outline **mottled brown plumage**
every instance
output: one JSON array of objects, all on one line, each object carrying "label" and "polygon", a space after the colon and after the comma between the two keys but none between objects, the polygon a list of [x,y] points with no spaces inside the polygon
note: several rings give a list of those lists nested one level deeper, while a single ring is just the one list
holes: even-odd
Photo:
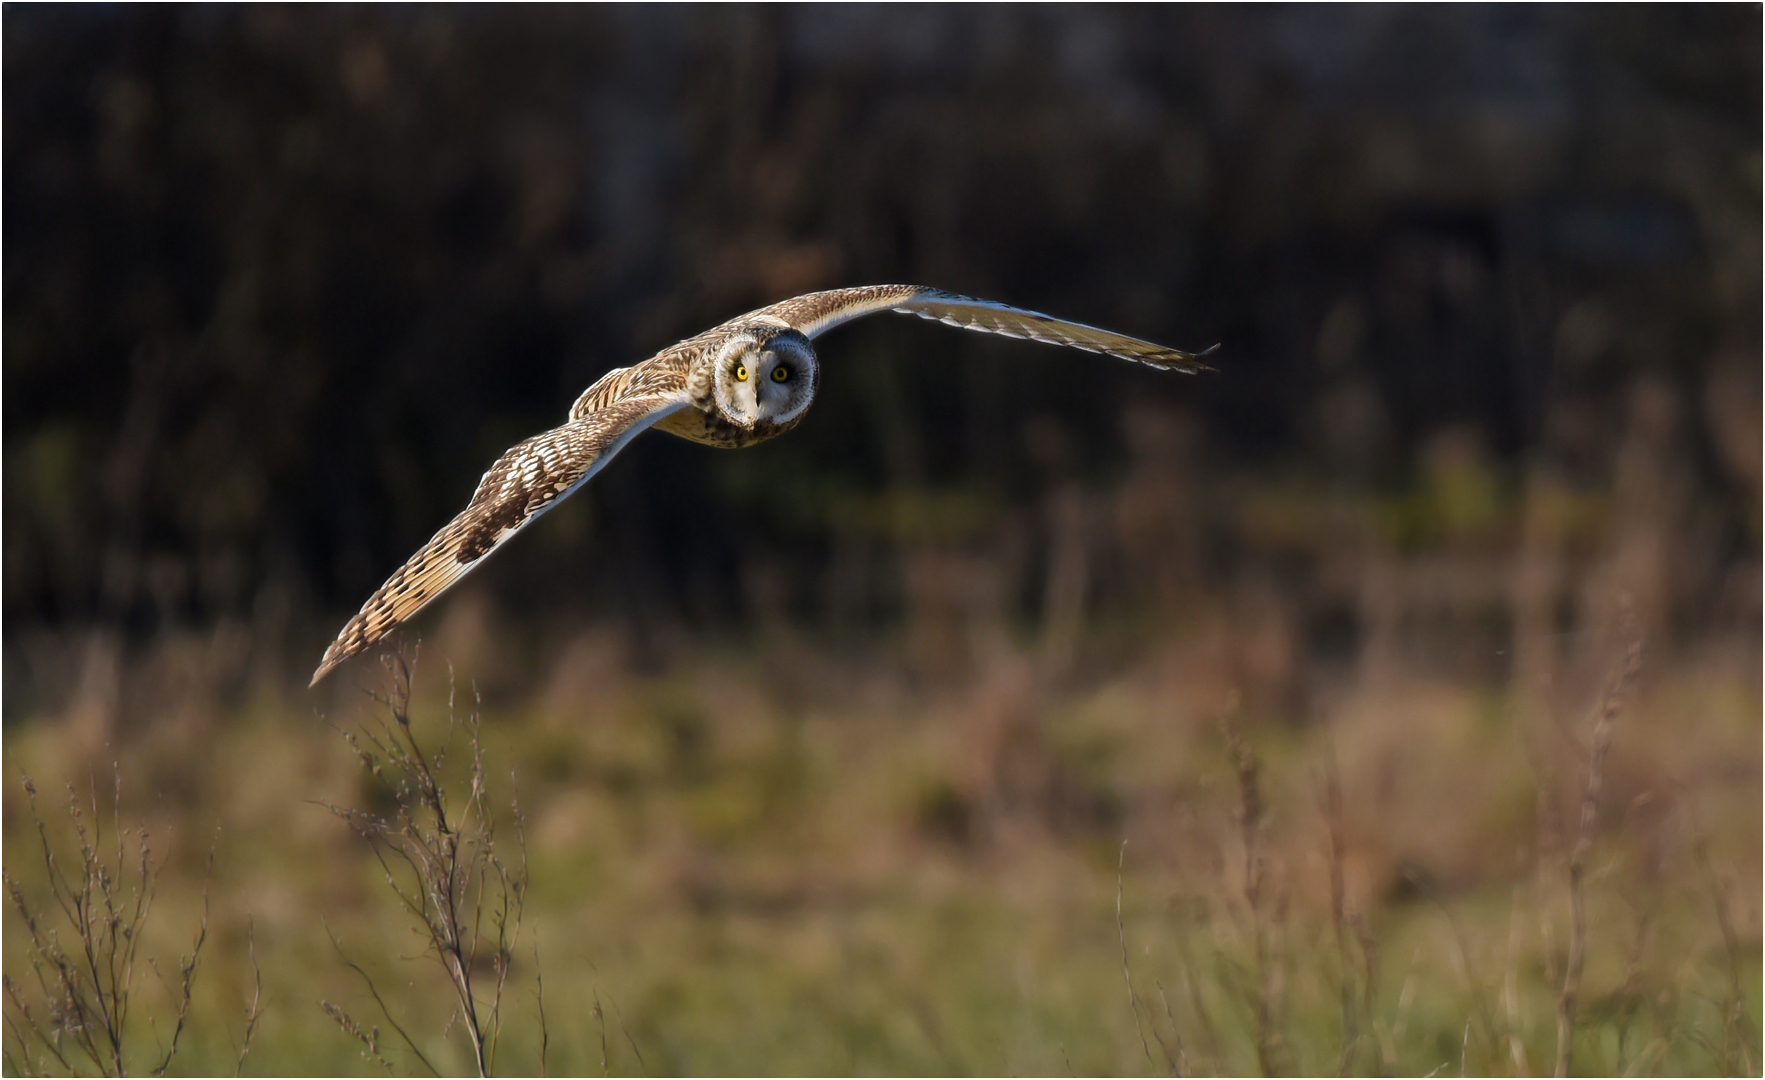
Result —
[{"label": "mottled brown plumage", "polygon": [[338,665],[368,648],[479,564],[484,557],[587,480],[631,438],[649,426],[716,447],[742,447],[780,435],[801,421],[814,397],[820,367],[810,339],[851,319],[889,309],[958,327],[1077,348],[1180,371],[1201,370],[1199,356],[1021,309],[918,286],[880,285],[807,294],[754,311],[666,349],[642,363],[608,372],[576,400],[564,425],[513,446],[484,475],[469,505],[385,582],[329,646],[311,681],[314,685]]}]

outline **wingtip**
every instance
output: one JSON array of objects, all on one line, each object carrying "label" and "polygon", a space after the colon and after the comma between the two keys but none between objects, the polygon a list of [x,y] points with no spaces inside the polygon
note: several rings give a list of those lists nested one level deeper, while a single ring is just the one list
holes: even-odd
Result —
[{"label": "wingtip", "polygon": [[308,688],[312,689],[347,658],[347,654],[339,654],[335,642],[327,651],[313,675]]},{"label": "wingtip", "polygon": [[1184,370],[1192,374],[1214,372],[1219,370],[1205,359],[1220,350],[1221,344],[1216,343],[1197,353],[1186,354],[1187,360]]}]

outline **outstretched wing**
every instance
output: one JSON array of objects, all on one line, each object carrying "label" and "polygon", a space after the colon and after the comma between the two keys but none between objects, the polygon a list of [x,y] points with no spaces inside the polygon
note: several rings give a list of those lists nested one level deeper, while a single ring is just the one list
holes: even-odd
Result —
[{"label": "outstretched wing", "polygon": [[505,453],[484,475],[468,507],[443,528],[380,587],[328,648],[309,685],[314,685],[345,660],[365,650],[460,579],[502,543],[584,483],[635,435],[688,403],[683,396],[637,398],[615,402],[520,443]]},{"label": "outstretched wing", "polygon": [[921,286],[877,285],[806,294],[757,311],[746,318],[788,325],[811,338],[853,319],[879,311],[893,311],[938,321],[956,327],[1086,350],[1159,367],[1191,372],[1207,369],[1199,354],[1180,351],[1083,324],[1058,319],[1039,313]]}]

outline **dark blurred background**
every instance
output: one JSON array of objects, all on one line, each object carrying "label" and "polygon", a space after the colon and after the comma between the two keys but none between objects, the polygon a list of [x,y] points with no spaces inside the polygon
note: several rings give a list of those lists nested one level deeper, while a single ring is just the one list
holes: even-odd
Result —
[{"label": "dark blurred background", "polygon": [[[979,605],[1023,625],[1119,618],[1165,626],[1211,600],[1278,623],[1275,683],[1365,652],[1382,625],[1363,570],[1334,574],[1340,551],[1450,554],[1476,617],[1469,645],[1433,659],[1499,678],[1530,610],[1544,635],[1572,635],[1612,614],[1584,583],[1606,566],[1662,644],[1758,633],[1760,517],[1760,9],[1756,6],[1099,7],[71,7],[7,4],[4,17],[5,675],[7,720],[64,707],[69,693],[127,712],[115,680],[168,639],[201,640],[202,679],[226,700],[254,686],[293,689],[362,598],[463,503],[501,449],[556,422],[589,381],[742,311],[813,288],[896,281],[939,285],[1193,349],[1220,342],[1217,373],[1189,379],[903,320],[874,319],[822,338],[826,386],[810,420],[786,439],[737,455],[652,436],[469,583],[541,665],[549,629],[584,618],[626,626],[640,661],[677,630],[783,620],[848,641]],[[1509,571],[1529,551],[1549,565],[1527,602]],[[1396,613],[1404,648],[1429,648],[1426,627]]]},{"label": "dark blurred background", "polygon": [[[552,1040],[554,1074],[1127,1074],[1155,1068],[1152,1035],[1174,1073],[1529,1074],[1577,1042],[1576,1072],[1757,1073],[1761,872],[1761,6],[48,6],[4,5],[4,804],[7,853],[42,851],[19,774],[37,777],[51,841],[72,828],[55,803],[71,779],[92,822],[151,829],[162,894],[143,954],[170,962],[213,920],[182,1069],[238,1071],[246,1002],[269,1002],[252,1062],[297,1076],[373,1069],[315,1001],[381,1016],[338,950],[366,963],[443,1072],[466,1070],[459,1028],[369,850],[325,808],[394,805],[330,725],[368,727],[386,672],[364,657],[307,692],[322,649],[386,576],[459,509],[503,449],[555,424],[594,378],[745,311],[808,290],[880,282],[932,284],[1195,350],[1218,343],[1217,371],[1193,377],[881,315],[826,334],[819,402],[789,436],[735,453],[650,434],[393,638],[418,663],[412,729],[437,748],[478,689],[490,807],[518,824],[534,933],[513,956],[510,1010],[531,1009],[526,950],[571,1038]],[[54,910],[30,857],[7,862],[20,913]],[[8,986],[33,984],[17,922],[6,930]],[[1588,927],[1580,1029],[1564,972]],[[544,1045],[512,1030],[515,1073],[545,1070]]]}]

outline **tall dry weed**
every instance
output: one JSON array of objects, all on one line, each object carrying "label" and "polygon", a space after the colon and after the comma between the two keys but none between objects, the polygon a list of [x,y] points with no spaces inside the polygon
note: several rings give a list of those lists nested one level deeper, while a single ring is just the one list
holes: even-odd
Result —
[{"label": "tall dry weed", "polygon": [[[496,1063],[511,965],[520,940],[527,887],[526,852],[519,805],[512,801],[520,862],[513,865],[503,858],[488,797],[477,708],[459,720],[450,676],[448,730],[463,729],[470,752],[465,797],[456,803],[441,775],[447,748],[427,752],[410,724],[411,666],[399,655],[386,656],[391,689],[375,698],[386,714],[344,735],[364,770],[388,787],[394,808],[386,815],[329,805],[371,848],[390,890],[426,940],[451,989],[456,1012],[443,1026],[443,1035],[457,1028],[467,1040],[474,1068],[480,1076],[492,1076]],[[384,1019],[423,1066],[441,1075],[417,1041],[394,1017],[372,976],[334,941],[346,964],[361,977]],[[341,1029],[362,1044],[364,1054],[391,1067],[381,1048],[377,1026],[364,1027],[339,1004],[320,1003]],[[549,1040],[544,1021],[542,984],[535,982],[541,1001],[540,1065],[543,1072]]]},{"label": "tall dry weed", "polygon": [[[76,836],[77,858],[64,862],[37,807],[36,785],[28,775],[22,781],[49,898],[46,904],[31,896],[9,870],[0,871],[12,908],[22,922],[33,987],[5,976],[6,1072],[10,1075],[43,1075],[52,1069],[68,1074],[126,1075],[142,1055],[131,1023],[137,1003],[137,965],[159,878],[145,828],[126,830],[120,824],[121,776],[115,773],[110,834],[107,841],[95,788],[84,801],[70,783],[66,813]],[[180,957],[175,984],[160,977],[175,1011],[169,1040],[156,1053],[150,1072],[163,1076],[175,1058],[190,1016],[193,984],[209,929],[207,888],[192,951]]]}]

